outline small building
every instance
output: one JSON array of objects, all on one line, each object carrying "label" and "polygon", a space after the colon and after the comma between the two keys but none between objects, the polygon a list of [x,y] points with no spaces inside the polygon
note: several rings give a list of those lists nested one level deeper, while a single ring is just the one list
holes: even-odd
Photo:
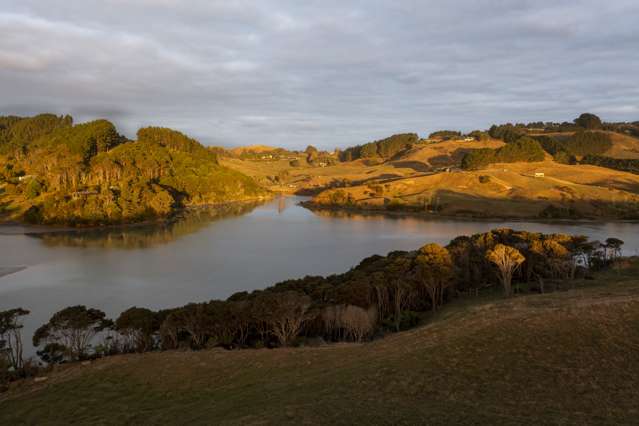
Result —
[{"label": "small building", "polygon": [[538,178],[541,177],[545,177],[545,173],[541,172],[535,172],[534,175],[534,177]]}]

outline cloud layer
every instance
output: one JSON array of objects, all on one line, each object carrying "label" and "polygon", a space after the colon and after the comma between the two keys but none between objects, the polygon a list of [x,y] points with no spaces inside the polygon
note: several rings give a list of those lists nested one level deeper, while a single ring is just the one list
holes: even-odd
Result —
[{"label": "cloud layer", "polygon": [[505,121],[570,120],[583,111],[595,112],[608,120],[639,120],[639,56],[638,1],[563,0],[333,1],[153,0],[5,1],[0,16],[0,114],[70,113],[79,121],[103,117],[111,119],[130,137],[138,127],[151,124],[177,128],[209,144],[230,145],[261,143],[297,148],[312,144],[327,148],[365,142],[398,132],[411,131],[423,134],[442,128],[470,130]]}]

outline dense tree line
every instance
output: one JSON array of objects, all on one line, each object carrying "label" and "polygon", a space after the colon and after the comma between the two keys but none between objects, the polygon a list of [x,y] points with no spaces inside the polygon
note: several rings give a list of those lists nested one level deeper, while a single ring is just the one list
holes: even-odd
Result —
[{"label": "dense tree line", "polygon": [[438,130],[440,131],[436,131],[429,134],[428,139],[433,139],[448,140],[452,139],[459,138],[463,135],[460,131],[446,130]]},{"label": "dense tree line", "polygon": [[531,162],[542,161],[545,156],[544,151],[538,141],[528,137],[521,137],[516,141],[508,144],[500,148],[495,149],[485,148],[471,151],[463,157],[461,165],[463,169],[470,170],[476,170],[484,168],[493,163]]},{"label": "dense tree line", "polygon": [[30,222],[76,225],[93,225],[130,222],[166,217],[185,206],[255,198],[267,194],[251,178],[218,164],[216,152],[203,146],[195,140],[177,131],[165,128],[151,127],[139,129],[136,141],[129,141],[118,133],[114,125],[105,119],[74,125],[71,118],[46,114],[34,117],[17,119],[4,117],[0,122],[0,181],[4,181],[6,195],[12,197],[18,208],[23,208],[23,219]]},{"label": "dense tree line", "polygon": [[349,147],[340,153],[340,161],[351,161],[359,159],[372,158],[390,159],[398,153],[408,148],[419,141],[418,135],[414,133],[407,133],[403,134],[398,134],[384,139],[353,147]]},{"label": "dense tree line", "polygon": [[621,123],[603,123],[603,130],[611,131],[626,135],[633,136],[631,137],[639,138],[639,122],[635,122],[631,123],[619,122]]},{"label": "dense tree line", "polygon": [[71,127],[73,123],[72,117],[68,116],[57,116],[53,114],[42,114],[32,117],[0,116],[0,154],[15,153],[19,155],[25,151],[28,144],[36,140],[57,130]]},{"label": "dense tree line", "polygon": [[639,159],[621,159],[597,155],[585,155],[580,162],[582,164],[589,164],[608,168],[632,173],[639,174]]},{"label": "dense tree line", "polygon": [[583,113],[571,122],[564,122],[560,123],[554,122],[541,122],[517,123],[515,124],[509,123],[498,125],[492,125],[489,131],[490,136],[494,138],[500,139],[507,143],[514,142],[522,136],[532,133],[546,132],[547,133],[559,133],[572,132],[584,130],[598,130],[604,128],[604,124],[598,116],[590,113]]},{"label": "dense tree line", "polygon": [[[227,348],[278,347],[316,340],[361,342],[382,334],[410,328],[419,322],[423,312],[440,310],[441,306],[461,296],[500,289],[506,297],[525,291],[545,292],[569,285],[570,280],[611,264],[620,256],[623,241],[611,237],[603,243],[588,241],[586,237],[498,229],[486,233],[457,237],[446,246],[428,244],[415,251],[394,251],[385,256],[373,255],[345,273],[326,277],[312,276],[284,281],[262,290],[235,293],[226,300],[214,300],[157,311],[136,307],[125,310],[112,322],[101,310],[82,306],[72,306],[58,311],[34,333],[33,342],[41,359],[47,363],[67,362],[121,353],[186,348],[195,350],[219,346]],[[22,355],[21,318],[30,313],[26,309],[14,309],[0,313],[0,379],[7,380],[28,375],[34,362],[25,362]]]},{"label": "dense tree line", "polygon": [[612,141],[609,135],[603,132],[585,131],[581,130],[567,137],[560,138],[544,135],[534,137],[541,144],[545,151],[554,156],[561,155],[575,156],[596,155],[601,154],[609,150],[612,146]]}]

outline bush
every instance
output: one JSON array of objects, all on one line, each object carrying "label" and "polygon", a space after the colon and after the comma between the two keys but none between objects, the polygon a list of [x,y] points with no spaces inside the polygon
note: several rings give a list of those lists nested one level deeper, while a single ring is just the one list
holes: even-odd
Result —
[{"label": "bush", "polygon": [[575,156],[570,154],[565,151],[561,150],[561,151],[556,152],[553,156],[554,161],[559,163],[571,165],[576,164],[576,158]]},{"label": "bush", "polygon": [[32,199],[38,197],[41,193],[43,189],[41,184],[38,180],[34,179],[30,179],[32,180],[29,180],[26,186],[24,191],[24,195],[29,199]]}]

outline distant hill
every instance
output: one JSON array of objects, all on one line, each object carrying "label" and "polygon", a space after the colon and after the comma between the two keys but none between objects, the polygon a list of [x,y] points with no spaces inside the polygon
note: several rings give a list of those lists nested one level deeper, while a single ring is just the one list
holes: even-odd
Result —
[{"label": "distant hill", "polygon": [[279,148],[265,145],[261,145],[257,144],[258,145],[252,145],[239,147],[231,149],[230,148],[230,152],[235,155],[239,155],[245,152],[251,152],[258,153],[275,151],[281,148]]},{"label": "distant hill", "polygon": [[426,168],[434,169],[444,167],[459,166],[464,156],[472,150],[487,148],[499,148],[505,145],[503,142],[495,139],[491,139],[480,141],[475,140],[467,141],[459,139],[431,143],[415,145],[410,149],[402,153],[391,161],[391,163],[400,166],[412,163],[420,163]]},{"label": "distant hill", "polygon": [[610,135],[613,145],[608,151],[602,155],[620,159],[639,159],[639,138],[615,132],[605,132]]},{"label": "distant hill", "polygon": [[542,162],[495,164],[479,171],[463,171],[459,170],[384,180],[379,178],[357,186],[327,190],[319,194],[308,205],[312,207],[391,212],[410,212],[415,214],[475,217],[530,218],[590,218],[639,219],[639,175],[588,165],[565,165],[547,160]]},{"label": "distant hill", "polygon": [[0,180],[4,190],[2,196],[4,217],[36,223],[76,225],[98,225],[135,222],[166,217],[182,207],[264,197],[268,194],[249,177],[220,165],[215,153],[181,133],[170,129],[150,127],[138,130],[137,141],[131,141],[119,135],[113,124],[103,119],[72,126],[70,117],[41,116],[9,121],[5,118],[0,141]]}]

